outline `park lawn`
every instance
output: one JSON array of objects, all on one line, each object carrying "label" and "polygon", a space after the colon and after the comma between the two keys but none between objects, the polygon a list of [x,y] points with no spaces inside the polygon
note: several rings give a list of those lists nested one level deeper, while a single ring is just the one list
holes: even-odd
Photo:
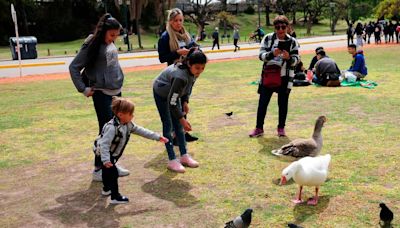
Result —
[{"label": "park lawn", "polygon": [[[258,79],[261,65],[258,59],[210,63],[196,83],[190,104],[191,112],[188,117],[193,127],[193,134],[200,137],[199,141],[188,145],[189,152],[201,163],[198,169],[187,169],[186,174],[175,174],[166,170],[167,157],[163,144],[133,136],[120,162],[131,171],[131,175],[120,179],[120,192],[130,197],[131,203],[124,205],[110,206],[106,198],[101,196],[101,183],[91,182],[92,155],[91,146],[97,132],[97,123],[91,100],[77,93],[70,80],[41,81],[15,84],[0,84],[0,203],[1,213],[0,222],[5,227],[84,227],[88,226],[131,227],[222,227],[225,222],[235,217],[248,207],[254,208],[253,227],[284,227],[287,222],[295,222],[306,227],[376,227],[379,220],[379,202],[384,201],[396,214],[400,214],[400,170],[398,161],[400,126],[400,96],[398,82],[400,76],[397,56],[400,46],[384,46],[377,48],[365,48],[369,72],[368,79],[375,81],[380,85],[374,89],[354,88],[295,87],[291,94],[286,130],[289,138],[276,137],[277,112],[276,95],[272,98],[265,124],[265,136],[251,140],[247,134],[254,127],[258,99],[255,86],[250,83]],[[277,185],[281,170],[290,163],[271,155],[270,151],[293,139],[311,136],[315,119],[320,115],[327,115],[328,121],[323,129],[324,143],[322,154],[332,154],[329,179],[320,189],[320,202],[316,207],[301,205],[296,206],[291,203],[298,186],[292,182],[285,186]],[[145,71],[126,74],[123,95],[136,103],[135,118],[136,123],[159,132],[162,126],[152,97],[152,81],[159,71]],[[344,51],[330,52],[328,48],[327,54],[337,60],[340,69],[346,69],[352,58]],[[311,197],[314,192],[312,187],[304,187],[304,198]],[[235,112],[231,120],[223,114],[230,111]],[[304,55],[303,59],[307,66],[312,56]],[[395,215],[394,226],[400,225],[400,219]]]}]

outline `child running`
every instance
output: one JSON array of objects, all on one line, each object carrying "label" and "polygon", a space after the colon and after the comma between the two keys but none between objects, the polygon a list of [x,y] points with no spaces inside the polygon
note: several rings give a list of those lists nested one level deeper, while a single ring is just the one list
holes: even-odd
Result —
[{"label": "child running", "polygon": [[[195,81],[204,70],[207,62],[207,57],[202,51],[195,49],[191,49],[186,58],[182,63],[177,63],[169,66],[161,72],[159,76],[155,80],[153,84],[153,93],[156,105],[159,112],[163,128],[163,136],[169,139],[165,144],[169,160],[167,168],[174,172],[183,173],[186,171],[183,165],[188,167],[195,168],[199,166],[199,163],[189,156],[187,152],[184,131],[191,131],[191,125],[183,116],[189,112],[189,98]],[[173,130],[174,130],[177,138],[180,152],[181,155],[180,160],[177,159],[173,148],[172,137]],[[181,109],[181,102],[183,105],[183,109]]]},{"label": "child running", "polygon": [[116,165],[117,161],[121,156],[129,140],[131,133],[136,134],[149,139],[157,140],[164,143],[168,143],[168,139],[156,133],[137,125],[132,122],[134,109],[134,104],[127,99],[114,96],[112,102],[111,108],[114,115],[113,119],[104,125],[101,134],[96,140],[94,149],[96,154],[101,156],[102,166],[102,172],[103,186],[102,195],[107,196],[111,195],[111,204],[120,204],[129,202],[129,199],[119,193],[118,182],[118,171]]}]

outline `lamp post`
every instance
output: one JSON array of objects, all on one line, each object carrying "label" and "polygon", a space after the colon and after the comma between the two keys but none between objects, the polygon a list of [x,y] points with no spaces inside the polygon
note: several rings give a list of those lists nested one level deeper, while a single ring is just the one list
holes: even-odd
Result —
[{"label": "lamp post", "polygon": [[334,21],[333,17],[334,19],[334,11],[336,4],[335,2],[330,2],[329,5],[331,12],[330,28],[331,30],[332,35],[334,35],[335,30],[334,28],[334,24],[333,19]]}]

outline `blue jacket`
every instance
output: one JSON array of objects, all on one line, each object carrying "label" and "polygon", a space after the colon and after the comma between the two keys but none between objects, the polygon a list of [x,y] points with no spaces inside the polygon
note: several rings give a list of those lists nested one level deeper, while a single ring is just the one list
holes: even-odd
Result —
[{"label": "blue jacket", "polygon": [[159,59],[161,63],[167,62],[168,65],[174,64],[172,63],[181,56],[175,51],[171,52],[169,42],[169,35],[167,31],[164,31],[158,41],[158,47]]},{"label": "blue jacket", "polygon": [[[168,66],[169,65],[173,64],[175,60],[180,58],[180,56],[177,52],[175,49],[175,51],[171,51],[170,49],[169,40],[169,35],[167,31],[164,31],[158,41],[158,49],[159,59],[161,63],[167,62]],[[186,48],[189,48],[196,44],[192,38],[191,41],[186,46]]]},{"label": "blue jacket", "polygon": [[367,68],[365,63],[365,59],[363,53],[364,52],[358,52],[353,58],[352,64],[348,71],[355,71],[361,73],[363,75],[367,75],[368,73]]}]

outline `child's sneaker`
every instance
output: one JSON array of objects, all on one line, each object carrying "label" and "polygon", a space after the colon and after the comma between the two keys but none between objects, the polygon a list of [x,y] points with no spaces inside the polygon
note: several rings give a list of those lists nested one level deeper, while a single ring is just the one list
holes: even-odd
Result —
[{"label": "child's sneaker", "polygon": [[98,170],[94,170],[92,174],[92,180],[98,182],[102,182],[102,170],[100,169]]},{"label": "child's sneaker", "polygon": [[187,154],[183,155],[180,159],[180,163],[184,166],[185,166],[192,168],[197,168],[199,165],[199,163],[192,158],[191,157],[190,155]]},{"label": "child's sneaker", "polygon": [[256,128],[251,132],[249,133],[249,137],[258,137],[263,135],[264,133],[263,129],[257,128]]},{"label": "child's sneaker", "polygon": [[184,173],[185,171],[185,169],[180,162],[176,159],[172,160],[171,159],[168,163],[168,164],[167,168],[172,171],[179,173]]},{"label": "child's sneaker", "polygon": [[127,197],[120,195],[120,196],[114,199],[111,199],[111,200],[110,204],[124,204],[129,202],[129,199]]},{"label": "child's sneaker", "polygon": [[277,132],[279,137],[283,137],[286,136],[284,128],[277,128]]},{"label": "child's sneaker", "polygon": [[106,189],[105,191],[103,187],[101,195],[102,194],[103,196],[107,196],[111,195],[111,190],[106,191]]}]

